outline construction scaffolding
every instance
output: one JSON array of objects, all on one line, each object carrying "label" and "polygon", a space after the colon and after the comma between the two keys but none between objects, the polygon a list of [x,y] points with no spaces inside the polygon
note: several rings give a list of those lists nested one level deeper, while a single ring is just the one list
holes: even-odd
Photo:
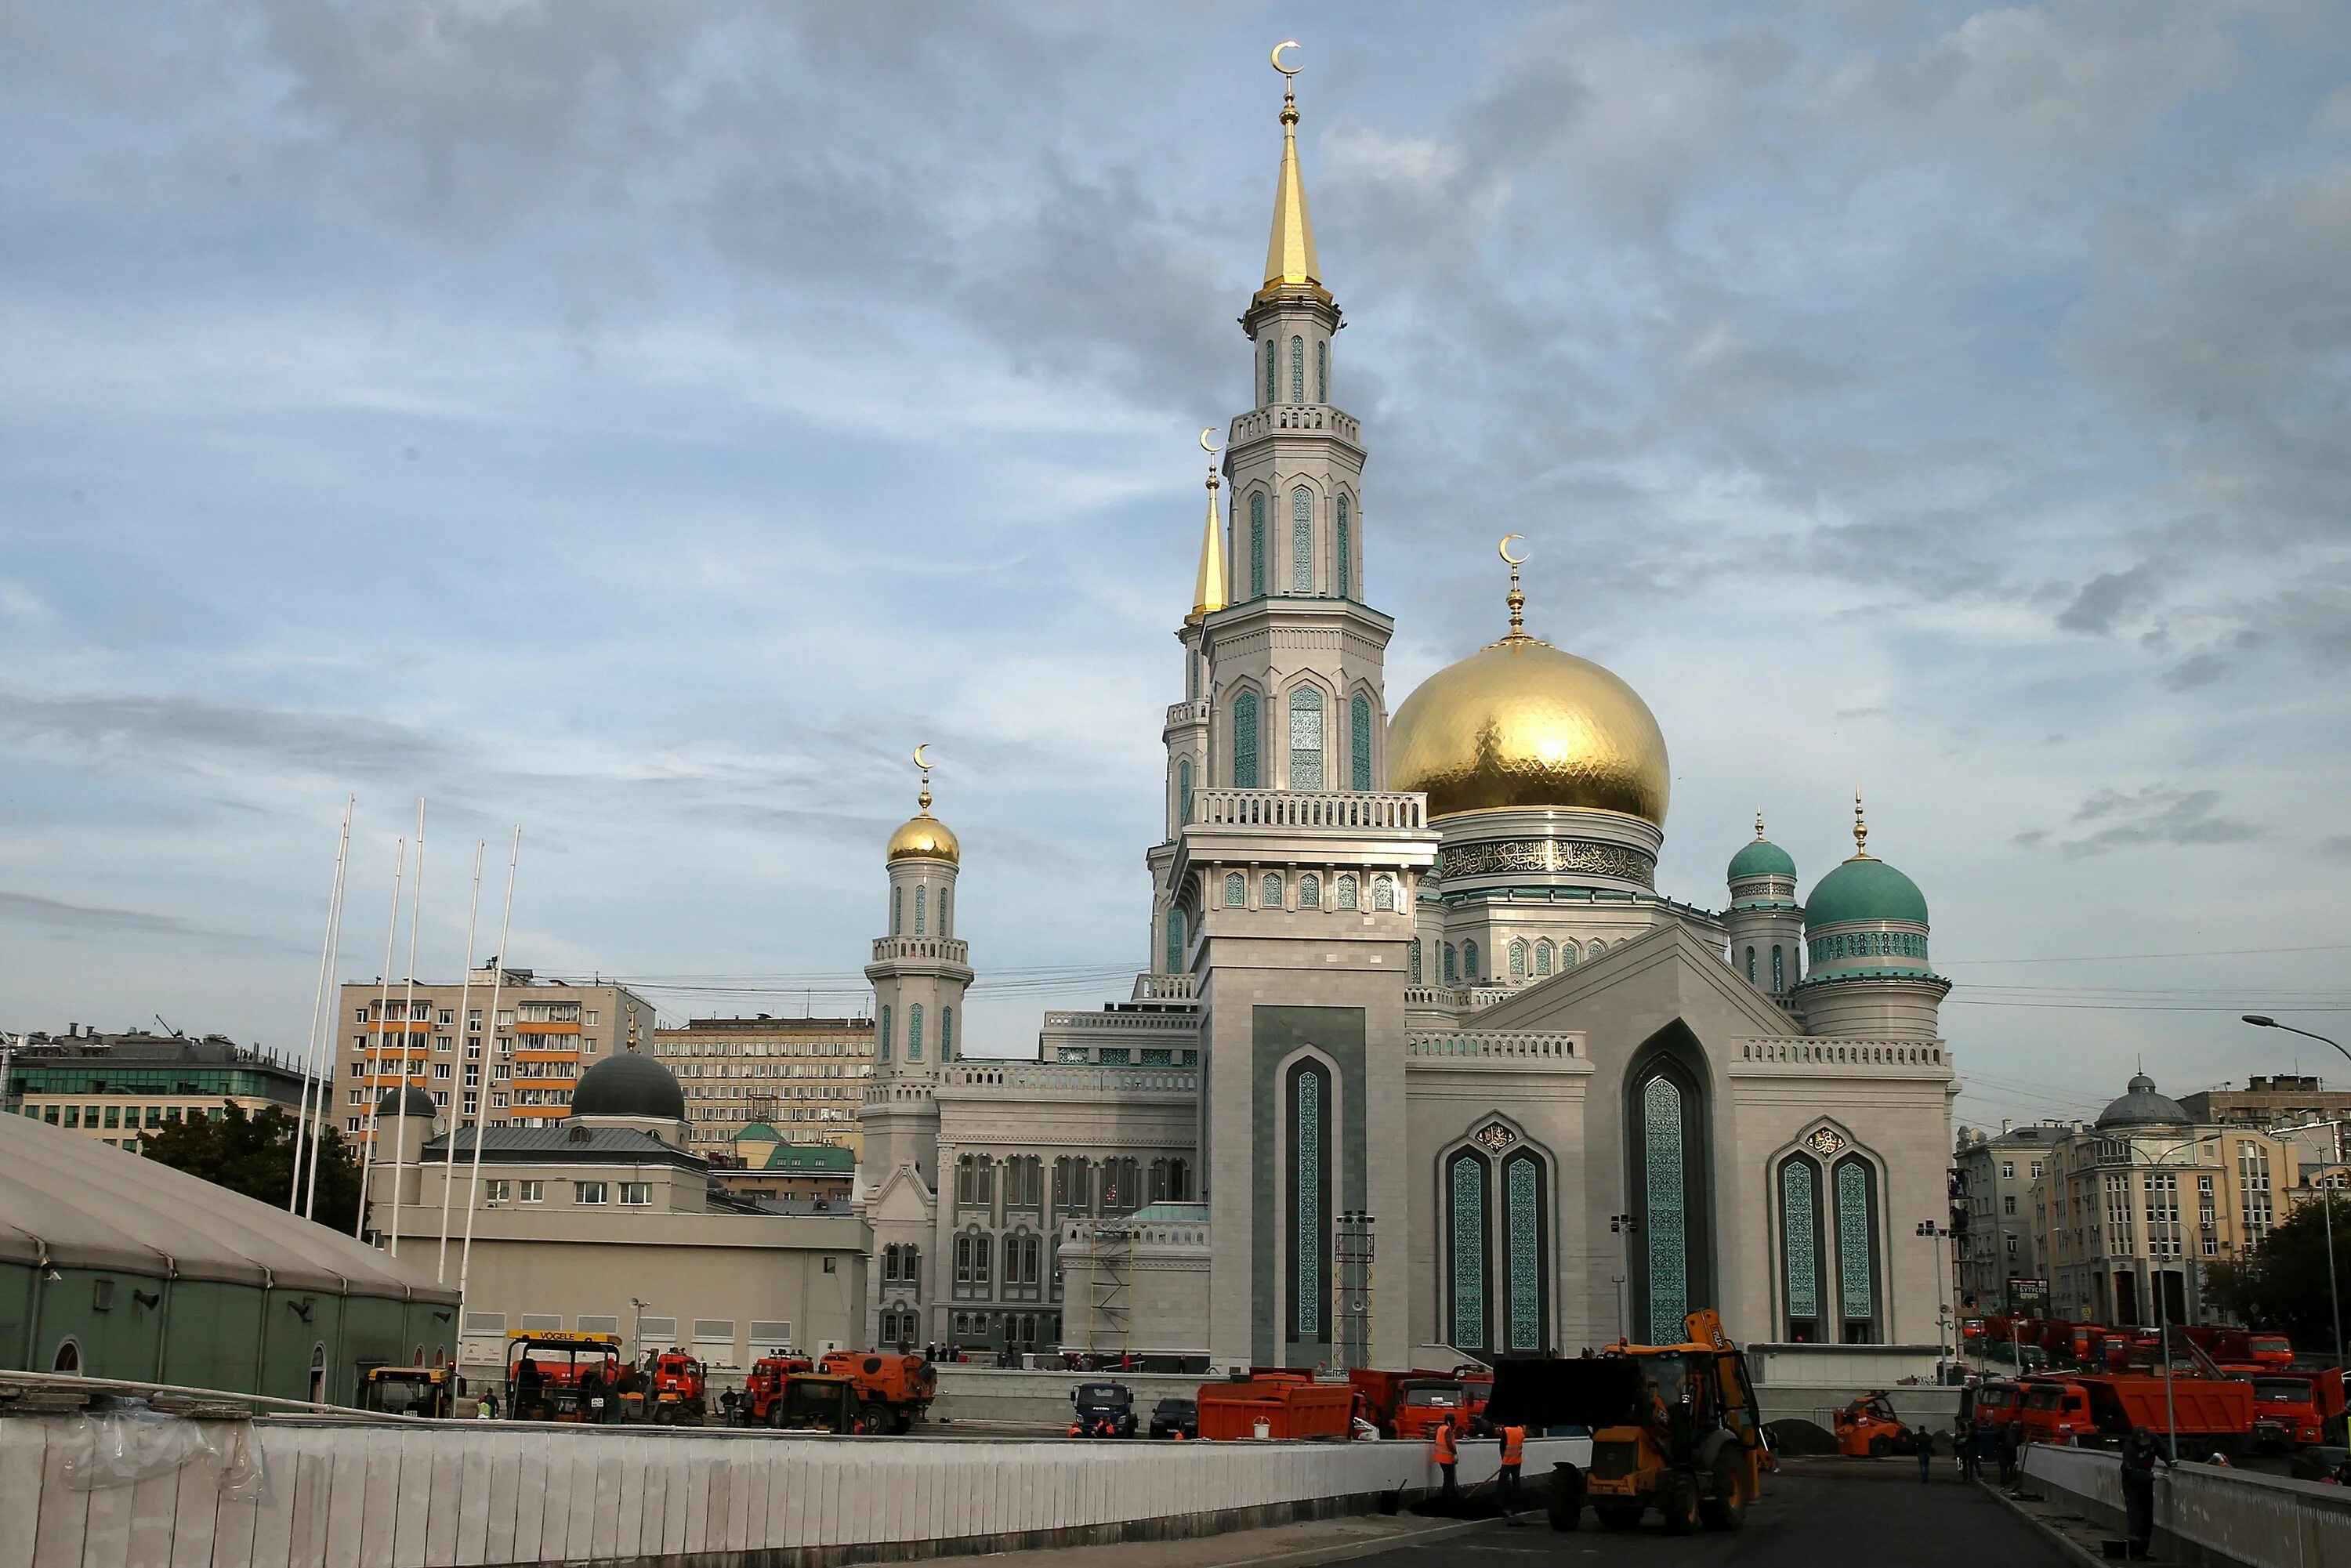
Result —
[{"label": "construction scaffolding", "polygon": [[1370,1339],[1374,1305],[1374,1218],[1363,1211],[1343,1211],[1337,1218],[1333,1237],[1333,1293],[1332,1316],[1336,1330],[1335,1359],[1340,1371],[1370,1366]]},{"label": "construction scaffolding", "polygon": [[1128,1222],[1098,1220],[1092,1227],[1092,1243],[1088,1254],[1089,1312],[1085,1342],[1088,1354],[1125,1355],[1131,1350],[1132,1281],[1136,1228]]}]

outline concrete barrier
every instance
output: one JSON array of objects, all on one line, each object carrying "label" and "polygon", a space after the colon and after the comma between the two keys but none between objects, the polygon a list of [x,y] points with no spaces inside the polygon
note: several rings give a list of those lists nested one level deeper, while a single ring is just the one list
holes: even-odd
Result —
[{"label": "concrete barrier", "polygon": [[[23,1415],[0,1421],[0,1568],[426,1568],[563,1563],[789,1568],[1196,1534],[1368,1511],[1384,1495],[1433,1490],[1438,1479],[1426,1443],[1112,1443],[1061,1439],[822,1437],[721,1429],[604,1428],[474,1422],[369,1423],[300,1417],[256,1419],[242,1436],[259,1448],[268,1480],[256,1502],[222,1493],[218,1460],[203,1451],[130,1484],[78,1491],[68,1468],[90,1434],[78,1416]],[[1530,1440],[1525,1472],[1540,1479],[1561,1458],[1589,1459],[1583,1441]],[[1459,1474],[1466,1484],[1494,1475],[1497,1447],[1465,1444]],[[235,1424],[201,1422],[223,1452],[235,1452]]]},{"label": "concrete barrier", "polygon": [[1805,1419],[1832,1431],[1834,1414],[1855,1399],[1871,1393],[1885,1392],[1896,1416],[1909,1426],[1922,1426],[1947,1438],[1956,1426],[1961,1392],[1958,1387],[1932,1385],[1857,1386],[1847,1385],[1782,1384],[1757,1385],[1756,1394],[1761,1418],[1767,1423],[1792,1418]]},{"label": "concrete barrier", "polygon": [[979,1421],[1067,1424],[1073,1412],[1070,1393],[1082,1383],[1110,1381],[1123,1384],[1134,1394],[1140,1428],[1147,1429],[1151,1409],[1164,1397],[1193,1398],[1202,1384],[1217,1380],[1206,1375],[1180,1375],[1015,1370],[944,1364],[937,1367],[938,1395],[930,1411],[931,1419],[948,1423]]},{"label": "concrete barrier", "polygon": [[[2239,1565],[2242,1568],[2322,1568],[2351,1563],[2351,1490],[2229,1468],[2183,1463],[2157,1470],[2155,1500],[2156,1545],[2165,1557],[2199,1565]],[[2031,1488],[2121,1536],[2126,1526],[2118,1456],[2108,1452],[2034,1445],[2027,1450],[2024,1469]]]}]

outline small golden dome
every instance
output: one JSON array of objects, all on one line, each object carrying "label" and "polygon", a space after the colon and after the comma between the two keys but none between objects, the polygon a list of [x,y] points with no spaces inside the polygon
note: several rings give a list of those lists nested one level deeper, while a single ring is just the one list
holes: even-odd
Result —
[{"label": "small golden dome", "polygon": [[888,843],[885,860],[891,862],[905,859],[929,859],[959,865],[960,851],[957,836],[945,824],[930,815],[926,810],[908,821],[893,834]]},{"label": "small golden dome", "polygon": [[1555,807],[1615,810],[1663,826],[1671,789],[1665,739],[1652,712],[1629,685],[1607,669],[1529,636],[1512,635],[1441,670],[1424,682],[1394,714],[1388,733],[1387,774],[1391,789],[1426,792],[1431,817],[1492,809]]}]

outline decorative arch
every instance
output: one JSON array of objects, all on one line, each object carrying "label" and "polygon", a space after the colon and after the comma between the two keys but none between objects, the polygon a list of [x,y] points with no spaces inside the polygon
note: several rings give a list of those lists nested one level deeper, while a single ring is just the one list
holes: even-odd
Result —
[{"label": "decorative arch", "polygon": [[1409,983],[1416,986],[1423,984],[1423,954],[1421,939],[1416,936],[1409,941],[1407,951]]},{"label": "decorative arch", "polygon": [[67,1335],[59,1341],[52,1358],[51,1372],[60,1374],[79,1375],[83,1371],[82,1353],[78,1338],[72,1335]]},{"label": "decorative arch", "polygon": [[1350,788],[1360,792],[1368,792],[1373,787],[1374,709],[1369,695],[1358,691],[1349,700],[1349,746]]},{"label": "decorative arch", "polygon": [[1354,873],[1342,873],[1334,878],[1333,892],[1333,907],[1341,910],[1354,911],[1360,907],[1359,880]]},{"label": "decorative arch", "polygon": [[1453,1343],[1465,1350],[1508,1354],[1539,1354],[1552,1345],[1552,1161],[1510,1118],[1498,1112],[1480,1119],[1468,1135],[1441,1151],[1437,1159],[1438,1210],[1442,1219],[1439,1318]]},{"label": "decorative arch", "polygon": [[1473,984],[1480,977],[1479,946],[1475,941],[1465,941],[1462,946],[1463,975],[1466,982]]},{"label": "decorative arch", "polygon": [[1557,948],[1552,941],[1548,937],[1538,940],[1534,949],[1534,972],[1537,977],[1548,977],[1554,973],[1557,966]]},{"label": "decorative arch", "polygon": [[1326,788],[1326,699],[1322,688],[1310,683],[1301,683],[1290,688],[1287,697],[1288,788],[1293,790],[1319,791]]},{"label": "decorative arch", "polygon": [[1340,1123],[1340,1080],[1336,1063],[1318,1051],[1302,1051],[1282,1067],[1280,1113],[1287,1158],[1283,1174],[1280,1249],[1285,1258],[1286,1336],[1291,1342],[1333,1339],[1335,1326],[1327,1320],[1331,1288],[1331,1241],[1338,1193],[1335,1156]]},{"label": "decorative arch", "polygon": [[1253,491],[1249,497],[1249,598],[1262,598],[1266,592],[1266,495],[1261,491]]},{"label": "decorative arch", "polygon": [[1239,872],[1228,872],[1224,878],[1224,904],[1226,907],[1245,907],[1247,904],[1247,880],[1245,874]]},{"label": "decorative arch", "polygon": [[1269,873],[1261,877],[1259,904],[1260,908],[1278,909],[1285,906],[1283,879],[1280,873]]},{"label": "decorative arch", "polygon": [[1572,968],[1579,962],[1579,950],[1576,943],[1573,939],[1562,944],[1559,956],[1559,967],[1562,971]]},{"label": "decorative arch", "polygon": [[1512,979],[1524,979],[1530,976],[1531,951],[1527,942],[1520,937],[1510,942],[1507,951],[1508,973]]},{"label": "decorative arch", "polygon": [[1448,1275],[1445,1318],[1451,1344],[1467,1351],[1480,1352],[1489,1347],[1491,1162],[1479,1150],[1463,1146],[1447,1156],[1442,1164]]},{"label": "decorative arch", "polygon": [[1313,548],[1314,493],[1308,486],[1301,485],[1294,487],[1290,496],[1290,531],[1291,593],[1311,595],[1314,591]]},{"label": "decorative arch", "polygon": [[1834,1212],[1839,1339],[1845,1343],[1874,1343],[1883,1342],[1884,1293],[1881,1236],[1881,1179],[1876,1163],[1858,1153],[1849,1153],[1835,1161],[1829,1173]]},{"label": "decorative arch", "polygon": [[1778,1163],[1775,1184],[1775,1220],[1779,1240],[1782,1336],[1790,1343],[1826,1343],[1827,1245],[1822,1224],[1824,1185],[1819,1163],[1805,1154],[1791,1154]]},{"label": "decorative arch", "polygon": [[[1373,889],[1373,906],[1375,911],[1393,912],[1396,909],[1396,894],[1395,879],[1386,875],[1380,875],[1374,879]],[[1417,943],[1416,939],[1415,946],[1416,956],[1417,951]]]},{"label": "decorative arch", "polygon": [[[1178,759],[1176,773],[1176,823],[1179,829],[1190,821],[1192,813],[1193,775],[1190,760],[1186,758]],[[943,913],[945,902],[943,894],[942,905]]]},{"label": "decorative arch", "polygon": [[1233,789],[1260,789],[1261,773],[1259,756],[1260,701],[1256,690],[1245,688],[1234,697],[1231,709],[1231,777]]},{"label": "decorative arch", "polygon": [[1633,1331],[1656,1343],[1677,1343],[1688,1312],[1714,1303],[1710,1163],[1710,1108],[1702,1052],[1686,1027],[1677,1020],[1637,1051],[1624,1080],[1629,1201],[1642,1221],[1633,1239],[1630,1288]]},{"label": "decorative arch", "polygon": [[1298,908],[1302,909],[1318,909],[1322,906],[1322,882],[1318,873],[1307,873],[1300,875],[1298,888]]},{"label": "decorative arch", "polygon": [[1342,492],[1335,498],[1335,549],[1333,587],[1334,596],[1344,599],[1352,597],[1352,543],[1349,497]]},{"label": "decorative arch", "polygon": [[1442,976],[1444,983],[1449,986],[1458,983],[1458,953],[1454,946],[1448,943],[1442,946]]},{"label": "decorative arch", "polygon": [[1602,941],[1596,939],[1590,942],[1587,947],[1585,956],[1590,959],[1597,959],[1604,956],[1607,946]]}]

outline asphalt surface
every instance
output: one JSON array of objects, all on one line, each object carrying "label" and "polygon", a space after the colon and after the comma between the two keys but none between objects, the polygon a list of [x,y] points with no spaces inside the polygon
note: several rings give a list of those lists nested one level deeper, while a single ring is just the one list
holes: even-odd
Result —
[{"label": "asphalt surface", "polygon": [[1651,1514],[1635,1531],[1602,1531],[1587,1511],[1578,1532],[1553,1532],[1540,1513],[1529,1512],[1518,1528],[1489,1529],[1468,1536],[1360,1557],[1357,1562],[1428,1568],[1468,1563],[1562,1563],[1734,1565],[1738,1568],[1819,1568],[1823,1563],[1876,1562],[1908,1568],[2058,1568],[2075,1561],[2028,1522],[1973,1485],[1959,1481],[1948,1458],[1938,1460],[1931,1483],[1920,1484],[1915,1461],[1793,1460],[1779,1475],[1765,1477],[1763,1493],[1737,1533],[1701,1531],[1679,1538],[1667,1536]]}]

